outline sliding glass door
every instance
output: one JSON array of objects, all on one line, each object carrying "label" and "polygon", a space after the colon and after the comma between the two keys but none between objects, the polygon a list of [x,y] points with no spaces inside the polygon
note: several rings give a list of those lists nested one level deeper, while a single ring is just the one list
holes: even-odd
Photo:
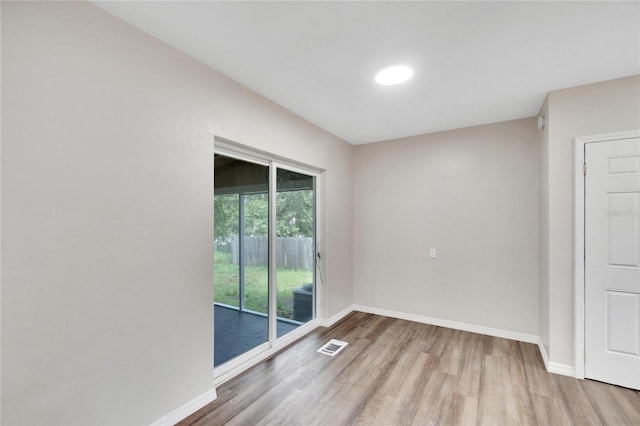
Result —
[{"label": "sliding glass door", "polygon": [[292,331],[315,317],[315,231],[316,227],[315,200],[315,176],[283,168],[271,161],[239,158],[230,155],[214,154],[214,285],[215,345],[214,366],[219,366],[257,348],[267,349],[278,338]]}]

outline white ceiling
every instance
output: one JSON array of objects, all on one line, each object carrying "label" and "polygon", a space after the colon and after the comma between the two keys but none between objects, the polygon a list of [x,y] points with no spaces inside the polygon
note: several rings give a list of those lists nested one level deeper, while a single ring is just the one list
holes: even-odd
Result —
[{"label": "white ceiling", "polygon": [[[640,2],[306,2],[253,2],[173,1],[111,2],[95,1],[96,5],[195,58],[317,125],[353,144],[365,143],[532,116],[536,114],[548,91],[640,73]],[[414,77],[404,85],[382,87],[374,82],[374,73],[388,64],[406,63],[414,66]]]}]

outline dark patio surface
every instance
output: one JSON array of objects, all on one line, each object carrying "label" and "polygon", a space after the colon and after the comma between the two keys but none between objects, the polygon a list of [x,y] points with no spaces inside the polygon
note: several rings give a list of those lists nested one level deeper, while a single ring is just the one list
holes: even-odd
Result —
[{"label": "dark patio surface", "polygon": [[[214,305],[214,326],[215,330],[214,345],[214,366],[218,366],[229,360],[250,350],[268,340],[268,322],[267,317],[222,306]],[[278,320],[277,323],[277,336],[280,337],[295,329],[298,325]]]}]

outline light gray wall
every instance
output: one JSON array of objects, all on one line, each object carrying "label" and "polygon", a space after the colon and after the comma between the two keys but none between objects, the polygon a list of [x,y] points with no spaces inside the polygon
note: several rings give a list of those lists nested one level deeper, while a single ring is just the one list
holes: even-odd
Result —
[{"label": "light gray wall", "polygon": [[212,136],[216,134],[275,154],[327,170],[323,177],[326,224],[324,246],[326,292],[321,314],[331,316],[353,303],[352,270],[352,187],[353,147],[86,2],[2,2],[2,353],[2,424],[147,424],[212,388],[213,339],[212,296],[213,215],[212,200]]},{"label": "light gray wall", "polygon": [[548,282],[540,282],[543,286],[548,288],[549,356],[551,362],[574,367],[574,335],[573,248],[574,237],[573,228],[573,153],[575,137],[640,129],[640,75],[551,92],[548,96],[549,139],[548,146],[548,243],[542,246],[542,256],[548,259]]},{"label": "light gray wall", "polygon": [[[518,120],[360,146],[356,148],[354,188],[355,301],[362,305],[535,335],[538,331],[538,137],[535,118]],[[437,258],[428,259],[428,248],[437,248]]]}]

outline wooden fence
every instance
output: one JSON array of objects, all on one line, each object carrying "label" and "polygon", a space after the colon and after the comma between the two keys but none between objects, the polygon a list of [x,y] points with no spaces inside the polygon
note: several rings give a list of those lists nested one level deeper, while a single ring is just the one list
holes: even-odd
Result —
[{"label": "wooden fence", "polygon": [[[307,237],[276,237],[277,268],[314,271],[315,255],[313,245],[313,238]],[[245,237],[244,242],[245,266],[266,266],[268,262],[268,237]],[[237,236],[231,240],[230,245],[232,256],[232,262],[238,265],[239,257],[239,239]]]}]

